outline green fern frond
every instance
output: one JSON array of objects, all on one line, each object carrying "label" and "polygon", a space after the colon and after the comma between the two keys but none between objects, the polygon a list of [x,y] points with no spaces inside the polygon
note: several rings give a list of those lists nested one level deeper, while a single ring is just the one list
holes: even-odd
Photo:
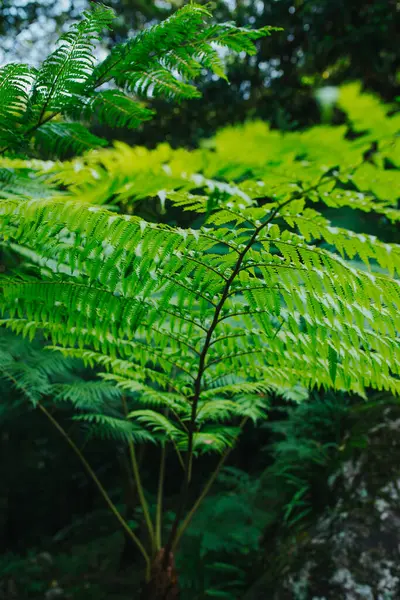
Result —
[{"label": "green fern frond", "polygon": [[215,400],[207,401],[204,403],[199,403],[199,408],[197,416],[197,420],[200,424],[205,421],[212,422],[222,422],[230,419],[233,415],[237,414],[237,407],[234,401],[223,399],[217,399]]},{"label": "green fern frond", "polygon": [[[266,27],[258,31],[254,31],[235,27],[232,23],[225,26],[213,26],[206,23],[212,15],[206,7],[191,3],[180,9],[161,24],[150,27],[125,44],[115,46],[105,61],[98,66],[95,72],[95,78],[98,83],[114,79],[120,87],[125,87],[142,95],[149,93],[163,94],[168,98],[193,98],[199,96],[199,92],[191,85],[184,82],[182,78],[192,80],[200,74],[202,65],[210,69],[218,75],[226,78],[222,64],[212,44],[217,44],[228,48],[236,52],[255,52],[254,41],[269,34],[271,28]],[[181,78],[175,77],[176,72]]]},{"label": "green fern frond", "polygon": [[133,442],[137,443],[154,442],[154,437],[145,430],[136,424],[126,420],[109,416],[108,415],[87,413],[73,416],[73,420],[80,422],[88,426],[88,430],[92,436],[98,436],[104,439],[110,439],[122,442]]},{"label": "green fern frond", "polygon": [[118,90],[106,90],[94,93],[88,100],[81,112],[81,116],[87,115],[87,117],[93,116],[103,123],[114,128],[120,127],[135,128],[142,123],[150,119],[154,116],[154,111],[146,107],[137,101],[132,97]]},{"label": "green fern frond", "polygon": [[122,393],[118,388],[110,384],[100,381],[81,381],[79,380],[72,383],[59,383],[53,385],[51,391],[54,396],[54,402],[71,402],[75,408],[82,410],[91,410],[104,408],[105,401],[112,401],[121,400]]},{"label": "green fern frond", "polygon": [[138,66],[144,68],[153,66],[168,52],[185,45],[190,48],[190,44],[197,33],[203,29],[205,24],[205,19],[211,16],[210,12],[204,7],[193,4],[186,5],[160,24],[148,28],[126,43],[114,46],[110,54],[96,69],[94,74],[96,81],[103,82],[113,79],[124,81],[125,74],[135,70]]},{"label": "green fern frond", "polygon": [[2,389],[2,398],[7,401],[8,391],[4,386],[5,382],[15,391],[19,392],[22,398],[27,399],[35,406],[39,401],[52,396],[54,381],[68,381],[73,379],[72,370],[80,366],[56,353],[45,353],[39,343],[32,344],[2,327],[0,327],[0,378],[3,382]]},{"label": "green fern frond", "polygon": [[[191,3],[178,10],[165,21],[148,28],[126,42],[114,46],[105,60],[96,65],[95,48],[103,30],[110,28],[114,19],[114,11],[97,3],[59,39],[58,46],[37,71],[25,65],[15,64],[7,65],[0,70],[0,153],[19,148],[29,148],[31,139],[35,140],[34,149],[63,156],[72,150],[79,154],[90,147],[106,144],[88,132],[79,121],[91,122],[94,118],[112,127],[136,127],[153,116],[154,112],[131,97],[131,93],[148,98],[160,95],[171,99],[198,98],[201,94],[192,81],[201,74],[203,65],[224,77],[223,69],[211,44],[218,42],[237,51],[245,49],[254,52],[253,41],[267,34],[267,28],[258,32],[236,29],[236,44],[228,43],[226,34],[207,24],[211,14],[207,8]],[[61,117],[71,119],[71,123],[59,122]]]},{"label": "green fern frond", "polygon": [[39,115],[39,122],[49,112],[58,112],[71,105],[75,98],[84,92],[91,77],[95,66],[94,45],[103,30],[109,28],[114,18],[114,12],[110,9],[100,5],[96,5],[91,11],[84,12],[82,20],[72,26],[69,31],[60,37],[58,48],[43,63],[37,75],[32,96],[32,109],[34,113]]},{"label": "green fern frond", "polygon": [[144,424],[156,433],[160,433],[167,437],[169,440],[180,443],[185,437],[185,432],[176,426],[165,416],[155,411],[147,409],[133,411],[128,414],[128,418],[133,419],[134,423],[136,421]]},{"label": "green fern frond", "polygon": [[35,144],[36,148],[44,153],[48,153],[60,156],[73,152],[78,154],[97,146],[105,146],[107,141],[92,134],[82,125],[78,123],[56,122],[51,122],[43,125],[38,129],[35,135]]},{"label": "green fern frond", "polygon": [[[241,431],[239,427],[227,426],[220,423],[216,425],[210,424],[203,427],[201,431],[194,433],[193,440],[193,449],[196,454],[203,454],[214,453],[221,454],[234,446]],[[178,445],[178,449],[187,450],[187,437]]]},{"label": "green fern frond", "polygon": [[0,68],[0,124],[1,130],[4,128],[16,127],[18,123],[22,124],[21,119],[28,108],[30,99],[30,95],[35,75],[35,70],[31,67],[24,64],[11,63]]},{"label": "green fern frond", "polygon": [[346,114],[356,132],[368,132],[368,138],[370,139],[377,135],[383,139],[392,137],[400,130],[400,115],[397,113],[388,118],[388,113],[391,107],[382,103],[375,95],[362,91],[360,83],[351,83],[341,87],[338,105]]},{"label": "green fern frond", "polygon": [[25,199],[52,197],[64,194],[59,190],[41,177],[33,170],[26,168],[20,169],[16,169],[12,167],[0,167],[0,198],[4,199],[13,197],[18,198],[27,198]]},{"label": "green fern frond", "polygon": [[[11,202],[8,217],[3,205],[3,230],[20,244],[35,245],[41,243],[43,257],[65,265],[62,272],[74,274],[75,281],[19,282],[8,279],[2,284],[6,303],[18,296],[18,302],[9,306],[10,316],[20,318],[25,314],[51,335],[54,343],[69,346],[73,343],[130,361],[139,368],[152,365],[170,378],[175,368],[188,385],[201,348],[187,339],[196,330],[200,341],[202,327],[212,315],[234,270],[233,266],[218,267],[221,256],[212,254],[215,243],[209,239],[210,225],[204,230],[180,232],[167,227],[150,225],[138,219],[53,201],[23,204],[22,211]],[[260,215],[260,208],[239,211],[219,211],[210,218],[216,240],[226,243],[222,224],[227,220],[249,222],[237,235],[246,251],[236,272],[237,280],[226,299],[218,321],[229,325],[234,336],[213,340],[206,365],[207,376],[215,377],[240,367],[247,370],[247,375],[257,379],[266,362],[272,368],[286,354],[297,372],[305,369],[305,360],[314,360],[313,366],[307,368],[306,383],[360,391],[374,382],[380,388],[395,389],[397,385],[392,375],[399,372],[392,360],[400,353],[395,332],[400,326],[398,314],[400,291],[397,281],[386,275],[361,271],[349,266],[340,256],[307,243],[297,235],[261,220],[254,231],[250,226]],[[396,256],[397,248],[378,244],[377,252]],[[132,260],[136,265],[131,275],[123,278],[126,267]],[[332,356],[337,356],[334,382],[332,376]],[[260,245],[257,250],[245,245],[252,239]],[[108,307],[98,321],[100,306]],[[34,307],[40,298],[40,318]],[[16,231],[13,225],[15,218],[22,226]],[[282,320],[278,330],[272,317]],[[69,328],[61,325],[68,314]],[[350,241],[349,252],[354,252],[354,240]],[[151,330],[158,320],[158,334]],[[244,326],[248,336],[239,336]],[[353,348],[362,346],[355,357]],[[67,228],[73,235],[65,239]],[[289,220],[296,217],[282,213]],[[201,319],[196,324],[196,311]]]},{"label": "green fern frond", "polygon": [[133,379],[112,373],[101,373],[100,376],[106,381],[112,382],[116,385],[116,389],[119,389],[134,394],[134,398],[142,405],[152,406],[171,409],[175,413],[185,416],[189,415],[190,404],[187,398],[183,395],[172,392],[164,392],[159,389],[155,389],[148,385],[137,379]]},{"label": "green fern frond", "polygon": [[254,43],[258,40],[266,36],[270,35],[271,32],[278,32],[283,31],[282,28],[266,26],[261,28],[258,30],[253,30],[243,27],[239,27],[230,22],[220,24],[216,24],[209,28],[205,35],[209,39],[215,40],[217,44],[228,48],[237,53],[239,53],[243,51],[250,55],[254,55],[257,51],[257,48]]}]

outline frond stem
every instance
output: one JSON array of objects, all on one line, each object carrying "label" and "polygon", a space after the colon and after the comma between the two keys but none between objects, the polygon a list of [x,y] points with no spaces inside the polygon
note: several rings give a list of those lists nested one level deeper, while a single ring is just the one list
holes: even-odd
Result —
[{"label": "frond stem", "polygon": [[[195,514],[212,487],[226,461],[232,451],[234,446],[227,449],[220,459],[215,469],[206,484],[203,490],[179,528],[174,540],[172,547],[173,552],[175,552],[182,536],[186,530]],[[242,431],[249,418],[245,416],[239,426]]]},{"label": "frond stem", "polygon": [[160,466],[158,487],[157,496],[156,521],[155,533],[156,537],[156,550],[160,550],[162,546],[162,522],[163,500],[163,493],[165,474],[166,450],[166,444],[163,444],[161,451]]},{"label": "frond stem", "polygon": [[42,404],[38,404],[37,406],[59,432],[69,445],[78,457],[100,492],[111,511],[118,520],[122,527],[138,548],[144,557],[146,564],[146,569],[149,570],[151,565],[150,558],[141,542],[134,532],[131,529],[126,521],[120,513],[107,492],[94,472],[92,468],[83,455],[78,447],[59,423]]},{"label": "frond stem", "polygon": [[[147,528],[153,553],[155,549],[155,536],[153,524],[150,515],[147,502],[145,496],[140,474],[140,472],[133,441],[130,438],[128,443],[129,447],[129,452],[135,481],[139,498]],[[125,416],[128,416],[128,409],[125,396],[122,396],[122,400]]]}]

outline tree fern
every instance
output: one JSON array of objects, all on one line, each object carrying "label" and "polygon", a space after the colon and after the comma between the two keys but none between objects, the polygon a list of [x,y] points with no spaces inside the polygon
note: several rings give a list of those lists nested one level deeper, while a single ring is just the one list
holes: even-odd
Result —
[{"label": "tree fern", "polygon": [[[394,149],[398,123],[397,116],[385,117],[390,122],[381,138],[377,130],[349,141],[347,127],[325,127],[283,135],[258,122],[225,129],[203,148],[191,153],[162,147],[151,153],[117,144],[115,149],[98,151],[64,165],[28,163],[26,169],[38,170],[48,188],[68,187],[64,194],[31,199],[15,194],[6,195],[0,204],[1,245],[16,259],[0,276],[2,325],[21,335],[34,337],[40,331],[49,342],[49,349],[98,369],[105,391],[112,383],[116,389],[105,397],[92,386],[82,385],[77,397],[73,386],[58,388],[56,399],[73,401],[79,411],[77,419],[104,436],[127,443],[150,541],[147,550],[131,531],[149,567],[150,557],[171,555],[248,421],[264,420],[270,393],[289,389],[330,388],[365,396],[368,387],[399,394],[400,352],[398,332],[400,328],[399,246],[332,225],[322,210],[347,208],[372,213],[388,222],[398,223],[397,193],[393,187],[398,178]],[[126,85],[137,92],[144,63],[154,75],[166,53],[167,37],[174,31],[174,49],[193,37],[208,42],[220,33],[225,44],[237,50],[242,30],[212,26],[206,37],[199,29],[206,11],[189,5],[165,24],[142,33],[137,40],[117,49],[92,75],[99,80],[121,82],[126,73]],[[148,509],[135,454],[135,443],[152,440],[164,448],[170,442],[184,470],[182,492],[174,521],[163,545],[160,507],[154,524]],[[169,208],[186,217],[186,226],[150,222],[131,212],[133,197],[157,196]],[[219,462],[196,504],[186,513],[195,456],[208,452],[220,454]],[[117,172],[127,156],[137,156],[147,168],[145,181],[137,168],[131,176],[125,170],[119,180]],[[94,475],[94,480],[120,522],[124,522]],[[109,201],[112,189],[118,207],[98,206]],[[258,34],[245,34],[244,48]],[[115,175],[112,188],[104,182]],[[189,49],[191,60],[200,55]],[[98,181],[100,200],[95,201]]]}]

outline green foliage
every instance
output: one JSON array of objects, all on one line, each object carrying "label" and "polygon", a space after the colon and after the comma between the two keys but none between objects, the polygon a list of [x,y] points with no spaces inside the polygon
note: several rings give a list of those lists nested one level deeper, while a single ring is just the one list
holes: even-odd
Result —
[{"label": "green foliage", "polygon": [[[223,130],[196,151],[174,150],[164,145],[152,152],[119,144],[112,149],[97,150],[63,164],[7,158],[0,164],[7,174],[0,204],[0,240],[6,257],[0,277],[2,328],[31,339],[42,334],[56,360],[79,361],[97,371],[95,380],[52,381],[42,390],[28,384],[12,360],[14,386],[22,385],[33,405],[43,409],[43,397],[50,396],[54,403],[73,405],[76,420],[91,433],[127,446],[142,514],[149,534],[149,545],[146,549],[121,515],[71,438],[55,423],[88,470],[107,503],[148,563],[162,547],[162,488],[165,463],[161,462],[155,519],[151,516],[140,477],[134,446],[149,442],[173,449],[184,471],[182,492],[166,548],[175,550],[198,508],[198,502],[186,513],[195,456],[214,452],[222,457],[198,501],[203,500],[248,421],[264,421],[272,393],[302,398],[305,389],[331,389],[365,396],[369,388],[399,393],[400,246],[332,224],[325,211],[338,214],[344,209],[373,214],[384,223],[398,224],[398,150],[399,114],[388,116],[390,107],[381,107],[373,120],[368,116],[375,99],[363,97],[354,85],[342,89],[341,108],[359,102],[360,111],[348,110],[349,124],[339,127],[322,126],[301,132],[282,134],[257,121]],[[99,118],[113,125],[136,124],[145,114],[122,95],[121,89],[133,94],[164,94],[169,98],[196,97],[196,89],[189,82],[205,66],[222,76],[222,65],[212,43],[252,54],[253,42],[268,31],[253,32],[228,25],[207,25],[208,9],[189,4],[162,24],[142,31],[135,39],[116,46],[99,66],[92,62],[90,46],[108,22],[109,10],[97,7],[67,34],[34,80],[26,111],[35,118],[21,136],[29,133],[37,150],[79,151],[98,142],[81,123],[56,120],[60,117],[92,116],[96,105]],[[251,522],[246,530],[242,522],[251,517],[245,502],[224,496],[210,506],[209,520],[234,514],[248,538],[247,547],[256,548],[259,530]],[[283,520],[291,527],[307,513],[307,483],[294,474],[295,488],[284,506]],[[173,216],[168,223],[143,218],[139,201],[150,199],[158,212]],[[203,536],[198,555],[220,550],[221,538]],[[243,541],[230,536],[230,517],[226,523],[227,542],[239,553]],[[314,449],[297,443],[303,460],[315,460]],[[119,89],[96,92],[96,86],[113,80]],[[290,438],[279,449],[287,458],[294,447]],[[211,586],[209,595],[217,597],[226,592]],[[4,374],[10,369],[6,350]],[[12,82],[15,95],[22,91]]]},{"label": "green foliage", "polygon": [[[210,145],[195,152],[173,151],[163,146],[152,153],[118,144],[114,150],[97,151],[67,164],[43,165],[42,175],[48,183],[70,187],[64,197],[29,201],[16,195],[1,202],[1,233],[6,247],[25,258],[19,267],[1,277],[3,324],[20,334],[32,336],[42,330],[56,350],[104,370],[103,377],[142,405],[127,416],[137,424],[140,437],[143,425],[157,440],[170,439],[179,452],[192,446],[194,452],[225,451],[235,443],[240,419],[262,420],[271,390],[280,391],[298,386],[332,388],[364,395],[368,387],[399,392],[398,328],[400,248],[333,225],[316,209],[320,207],[358,209],[398,222],[395,183],[399,171],[384,166],[395,155],[399,116],[385,117],[383,108],[374,122],[368,122],[372,99],[361,96],[357,119],[366,123],[367,135],[348,140],[346,127],[319,127],[309,131],[283,135],[258,122],[222,131]],[[122,207],[130,205],[120,190],[134,189],[139,198],[157,194],[178,210],[189,211],[194,227],[185,228],[156,224],[77,201],[97,195],[102,179],[112,180],[102,200],[110,200],[110,188]],[[135,435],[123,418],[95,410],[84,419],[107,429],[109,435]],[[342,108],[357,101],[357,87],[351,86],[342,90]],[[130,180],[122,165],[134,165]],[[377,146],[371,159],[368,152],[373,141]],[[37,169],[40,162],[28,163],[25,167]],[[384,136],[379,137],[384,120]]]},{"label": "green foliage", "polygon": [[[183,102],[179,110],[171,110],[170,103],[157,100],[151,102],[152,107],[157,109],[158,118],[141,129],[125,134],[123,139],[151,146],[167,139],[175,146],[185,145],[195,146],[203,137],[211,135],[222,126],[255,117],[270,120],[275,128],[289,130],[305,127],[319,122],[320,117],[314,93],[319,86],[335,86],[352,79],[360,80],[365,88],[372,90],[391,100],[400,94],[398,70],[400,65],[397,32],[399,28],[399,13],[395,0],[376,0],[369,2],[362,0],[318,0],[304,2],[289,0],[262,3],[252,0],[237,3],[225,0],[215,0],[213,12],[218,22],[234,20],[237,24],[259,28],[268,24],[283,27],[283,32],[257,44],[257,54],[249,61],[229,59],[227,72],[231,85],[227,86],[210,75],[202,80],[201,86],[204,96],[202,103]],[[0,7],[0,33],[4,33],[5,55],[18,56],[23,52],[24,43],[18,34],[23,28],[33,50],[33,59],[36,64],[55,40],[54,28],[48,26],[52,20],[57,22],[56,32],[76,17],[78,7],[71,1],[63,7],[55,0],[46,0],[46,7],[39,0],[30,0],[28,11],[18,6],[11,0],[3,0]],[[110,35],[106,35],[102,46],[110,48],[118,40],[125,39],[132,30],[137,31],[152,25],[183,4],[185,0],[159,2],[154,0],[113,0],[111,4],[119,14]]]},{"label": "green foliage", "polygon": [[[238,468],[228,467],[221,472],[212,495],[204,501],[187,532],[182,548],[182,584],[185,598],[206,598],[212,595],[215,588],[226,598],[239,598],[254,582],[254,573],[263,572],[265,594],[274,589],[274,578],[279,579],[290,558],[287,545],[304,534],[319,510],[329,504],[328,476],[341,459],[343,439],[347,437],[352,411],[367,406],[345,396],[329,393],[324,397],[314,393],[310,399],[287,406],[273,406],[273,419],[260,427],[268,433],[269,445],[259,450],[263,458],[260,464],[270,461],[271,465],[260,472],[255,469],[253,460],[250,474]],[[267,582],[272,584],[271,590],[266,588]],[[225,573],[223,568],[226,563],[227,569]],[[232,574],[227,570],[232,566]]]},{"label": "green foliage", "polygon": [[199,599],[217,597],[233,599],[241,596],[248,582],[246,573],[250,570],[252,561],[256,558],[265,522],[266,513],[256,505],[259,486],[257,480],[239,469],[227,466],[219,476],[216,489],[212,496],[205,500],[187,532],[180,555],[181,584],[184,599],[194,598]]},{"label": "green foliage", "polygon": [[113,10],[100,4],[93,5],[91,10],[84,12],[81,20],[60,37],[57,48],[43,63],[38,70],[22,64],[11,64],[0,68],[0,148],[2,152],[29,148],[29,143],[41,154],[60,155],[82,152],[92,147],[105,145],[105,140],[90,133],[84,125],[73,120],[89,120],[96,118],[101,123],[114,127],[133,128],[153,117],[153,111],[145,107],[138,99],[159,96],[174,100],[195,98],[201,95],[192,82],[206,67],[220,77],[227,77],[215,46],[250,53],[255,53],[254,41],[270,33],[268,26],[256,31],[225,24],[215,25],[209,23],[211,15],[209,8],[190,3],[176,12],[163,22],[152,26],[123,43],[115,44],[104,60],[95,61],[95,48],[104,31],[112,27],[115,15]]},{"label": "green foliage", "polygon": [[[282,198],[296,190],[295,185],[312,186],[320,175],[341,168],[340,180],[335,190],[325,189],[324,204],[338,212],[347,204],[353,209],[368,213],[375,210],[396,221],[397,213],[393,209],[398,194],[399,176],[397,167],[399,154],[399,112],[392,114],[395,107],[383,104],[374,96],[361,94],[359,84],[349,84],[341,88],[338,105],[347,113],[348,126],[319,126],[300,132],[283,133],[273,130],[265,123],[257,121],[221,130],[213,140],[207,140],[199,150],[191,151],[182,149],[173,150],[165,143],[150,151],[141,147],[132,147],[117,141],[112,149],[95,150],[73,160],[66,162],[2,160],[0,164],[16,177],[24,167],[34,181],[39,177],[46,182],[44,189],[59,195],[63,189],[64,197],[96,204],[118,204],[124,212],[133,213],[143,208],[143,200],[158,198],[159,209],[156,217],[160,218],[166,202],[172,191],[185,192],[181,198],[178,194],[173,197],[174,206],[189,207],[187,192],[194,194],[193,209],[205,200],[198,195],[210,197],[210,210],[217,203],[220,195],[240,196],[245,204],[251,204],[252,200],[264,197]],[[309,235],[320,237],[316,222],[310,219]],[[379,151],[365,157],[375,142],[379,142]],[[349,133],[363,136],[349,140]],[[303,233],[307,222],[303,219]]]},{"label": "green foliage", "polygon": [[[39,343],[32,344],[9,331],[3,330],[0,339],[0,378],[4,400],[1,406],[0,417],[6,419],[12,414],[11,409],[19,407],[23,400],[29,399],[35,405],[39,400],[51,395],[55,382],[67,382],[75,379],[72,371],[79,363],[65,358],[60,355],[43,351]],[[18,394],[14,400],[10,393],[12,389]]]},{"label": "green foliage", "polygon": [[[210,148],[189,152],[160,148],[153,153],[118,145],[116,149],[89,153],[80,163],[55,164],[50,170],[50,181],[70,185],[66,200],[27,201],[15,198],[2,202],[2,234],[19,253],[36,253],[14,274],[3,277],[5,324],[26,335],[42,328],[65,355],[83,358],[88,364],[105,366],[118,387],[128,389],[132,382],[164,389],[163,403],[172,392],[178,396],[180,420],[173,435],[186,437],[184,423],[188,417],[195,375],[204,342],[210,329],[199,404],[211,398],[221,420],[231,419],[232,415],[258,417],[263,413],[246,413],[247,395],[256,400],[260,392],[296,385],[331,387],[363,394],[366,387],[397,391],[398,272],[400,267],[399,246],[333,226],[316,209],[321,205],[372,212],[397,222],[396,193],[397,170],[385,168],[385,161],[396,156],[395,138],[399,119],[386,116],[384,136],[380,141],[381,121],[370,123],[368,135],[348,141],[345,128],[320,127],[306,132],[281,135],[258,122],[220,132]],[[76,202],[82,196],[86,199],[98,191],[96,182],[108,177],[114,198],[119,198],[118,185],[143,197],[157,194],[151,173],[159,194],[173,206],[199,216],[201,227],[184,229],[161,225]],[[203,431],[211,436],[198,443],[220,449],[231,444],[227,429],[221,446],[211,429]],[[353,87],[343,89],[342,105],[355,96]],[[121,171],[123,164],[135,165],[131,180]],[[371,161],[367,156],[372,140],[380,144]],[[361,95],[360,106],[368,106],[361,118],[368,122],[369,105]],[[150,424],[153,418],[148,412],[139,416]],[[124,182],[113,181],[113,172]],[[109,187],[103,201],[109,200]]]},{"label": "green foliage", "polygon": [[[293,534],[303,529],[318,506],[325,505],[327,492],[323,489],[322,482],[326,480],[325,474],[338,456],[343,434],[351,409],[351,402],[349,398],[340,394],[328,394],[325,398],[315,394],[312,398],[295,406],[279,408],[280,418],[262,426],[273,434],[274,440],[269,448],[273,461],[272,465],[263,473],[259,480],[259,490],[260,496],[269,508],[268,523],[269,528],[278,526],[287,533]],[[264,537],[268,540],[268,527]]]}]

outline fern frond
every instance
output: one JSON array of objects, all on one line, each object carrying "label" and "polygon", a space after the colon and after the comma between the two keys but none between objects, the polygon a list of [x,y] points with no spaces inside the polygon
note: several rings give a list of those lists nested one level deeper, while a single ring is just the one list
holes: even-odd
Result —
[{"label": "fern frond", "polygon": [[392,107],[384,104],[374,95],[361,90],[361,85],[356,82],[341,86],[338,105],[347,115],[353,127],[356,132],[368,132],[368,139],[373,139],[377,136],[382,139],[389,138],[397,134],[400,128],[400,116],[398,113],[388,117],[388,113]]},{"label": "fern frond", "polygon": [[58,122],[51,122],[43,125],[38,129],[35,135],[35,145],[37,149],[43,152],[62,157],[71,152],[78,153],[78,154],[97,146],[104,146],[107,142],[103,139],[90,133],[84,126],[78,123]]},{"label": "fern frond", "polygon": [[127,442],[132,441],[136,443],[154,442],[154,437],[145,430],[136,424],[124,419],[112,417],[107,415],[87,413],[73,416],[73,420],[80,422],[88,426],[88,430],[91,435],[102,437],[104,439],[110,439],[122,442]]},{"label": "fern frond", "polygon": [[101,381],[81,381],[79,380],[72,383],[59,383],[52,386],[52,392],[55,402],[71,402],[75,408],[82,410],[95,410],[96,408],[101,410],[104,406],[104,402],[108,400],[113,401],[121,399],[121,391],[116,387],[110,384],[105,383]]},{"label": "fern frond", "polygon": [[154,111],[146,107],[137,101],[132,97],[118,90],[106,90],[94,93],[83,107],[81,115],[89,117],[93,115],[100,122],[114,128],[120,127],[135,128],[142,123],[150,119],[154,116]]},{"label": "fern frond", "polygon": [[189,401],[185,396],[172,392],[164,392],[159,389],[155,389],[137,379],[133,379],[112,373],[101,373],[100,375],[104,380],[116,383],[116,388],[134,394],[135,399],[141,404],[149,406],[164,407],[170,408],[173,412],[188,417],[190,405]]},{"label": "fern frond", "polygon": [[206,33],[207,38],[214,40],[216,44],[226,47],[237,53],[239,53],[243,51],[250,55],[254,55],[257,51],[257,47],[255,46],[254,42],[266,36],[270,35],[270,33],[276,31],[276,32],[283,31],[282,28],[266,26],[261,28],[258,30],[253,30],[243,27],[239,27],[229,21],[221,24],[216,24],[210,27]]},{"label": "fern frond", "polygon": [[20,169],[11,167],[0,167],[0,198],[4,199],[9,198],[27,198],[25,199],[52,197],[63,195],[63,192],[54,187],[37,174],[35,171],[27,168]]},{"label": "fern frond", "polygon": [[155,411],[147,409],[131,411],[127,417],[144,424],[154,432],[163,434],[165,436],[170,440],[178,443],[185,438],[185,431],[176,426],[167,418],[163,415]]},{"label": "fern frond", "polygon": [[29,105],[31,90],[35,75],[35,70],[31,67],[24,64],[11,63],[0,68],[0,124],[1,130],[4,128],[8,129],[22,124],[22,117],[27,110]]},{"label": "fern frond", "polygon": [[[154,365],[170,378],[175,368],[188,385],[198,357],[188,339],[187,321],[178,317],[177,310],[197,312],[204,323],[211,317],[234,270],[229,266],[221,271],[213,251],[214,244],[202,230],[181,232],[162,226],[150,226],[139,219],[113,215],[106,211],[59,203],[23,203],[22,210],[11,203],[8,217],[4,206],[4,231],[20,244],[41,245],[44,258],[71,265],[65,273],[73,273],[76,281],[20,282],[7,279],[2,286],[10,317],[21,317],[25,314],[51,335],[54,343],[69,346],[72,342],[129,361],[138,368]],[[233,286],[234,296],[227,297],[217,323],[228,323],[232,335],[215,342],[210,349],[205,366],[206,376],[215,377],[239,366],[256,379],[266,362],[272,367],[285,354],[299,372],[312,357],[315,366],[307,368],[307,384],[328,385],[328,380],[339,389],[361,389],[374,383],[379,387],[393,389],[392,373],[397,374],[398,341],[400,292],[399,283],[388,275],[364,272],[349,266],[340,256],[306,243],[303,238],[261,220],[257,226],[260,209],[254,207],[245,213],[222,209],[210,218],[217,241],[224,231],[220,226],[227,219],[249,223],[235,235],[242,238],[241,248],[252,239],[260,245],[257,250],[248,247],[237,272],[239,288]],[[389,264],[390,258],[383,259],[383,253],[396,256],[397,248],[378,244],[376,251],[367,250],[367,262],[379,252],[382,264]],[[131,276],[121,282],[126,266],[132,262],[136,265]],[[188,341],[186,347],[174,339],[174,332]],[[338,357],[334,378],[331,356]],[[249,331],[247,336],[234,335],[244,327]],[[282,326],[278,330],[272,318],[281,318]],[[350,237],[348,252],[354,252],[354,240]],[[297,217],[281,213],[293,224]],[[102,306],[107,307],[99,321],[98,314]],[[16,232],[13,223],[16,218],[21,226]],[[258,239],[251,227],[263,232]],[[156,320],[160,323],[156,333],[152,328]],[[34,308],[40,298],[40,313]],[[19,303],[8,304],[16,296]],[[356,357],[351,350],[360,347]],[[65,238],[67,228],[73,236]]]},{"label": "fern frond", "polygon": [[[233,447],[240,432],[240,428],[231,426],[223,425],[219,423],[218,425],[207,425],[203,427],[201,431],[195,433],[193,437],[193,449],[196,454],[203,454],[214,453],[221,454],[228,449]],[[178,449],[187,450],[187,438],[178,445]]]},{"label": "fern frond", "polygon": [[115,46],[108,57],[95,69],[95,80],[102,83],[114,79],[119,87],[125,87],[142,95],[150,93],[164,94],[168,98],[193,98],[199,96],[199,92],[192,85],[185,82],[183,78],[193,80],[201,71],[201,66],[208,68],[218,75],[226,78],[222,64],[212,44],[216,43],[237,52],[255,52],[254,41],[270,33],[271,28],[265,27],[258,32],[236,27],[231,23],[225,26],[213,26],[206,23],[212,15],[206,7],[191,3],[186,5],[160,24],[148,28],[126,43]]},{"label": "fern frond", "polygon": [[[78,365],[58,354],[45,353],[39,343],[32,344],[2,327],[0,327],[0,379],[19,392],[22,398],[27,399],[35,406],[40,401],[53,394],[54,381],[69,381],[75,377],[71,374],[74,367],[77,371]],[[5,401],[8,395],[7,390],[3,385],[2,393]]]},{"label": "fern frond", "polygon": [[37,75],[32,96],[32,109],[34,113],[39,115],[40,122],[48,111],[53,112],[59,112],[69,106],[77,96],[84,92],[95,66],[95,60],[93,52],[95,43],[104,29],[109,28],[115,13],[110,9],[97,4],[94,9],[83,13],[83,19],[72,26],[69,31],[60,37],[58,48],[43,63]]},{"label": "fern frond", "polygon": [[224,399],[217,399],[215,400],[207,401],[204,403],[199,403],[199,409],[197,415],[197,420],[200,424],[205,421],[212,422],[222,422],[230,419],[233,415],[237,414],[237,408],[235,402]]},{"label": "fern frond", "polygon": [[[132,98],[129,92],[146,97],[161,95],[171,99],[196,98],[202,95],[192,82],[202,71],[204,64],[223,77],[223,69],[211,44],[218,42],[236,51],[247,50],[253,52],[253,41],[268,33],[267,27],[258,32],[236,29],[235,37],[236,43],[228,42],[233,37],[207,24],[211,15],[207,8],[192,3],[183,7],[165,21],[144,30],[128,41],[114,46],[105,60],[96,65],[95,48],[103,30],[110,28],[114,18],[114,11],[96,3],[91,10],[83,13],[82,18],[60,37],[57,48],[43,63],[37,72],[25,65],[15,64],[8,65],[0,70],[0,141],[2,154],[13,148],[29,146],[30,139],[35,138],[37,149],[42,150],[48,143],[50,152],[61,150],[61,156],[71,148],[78,154],[91,146],[105,145],[76,121],[84,119],[88,123],[94,118],[112,127],[136,127],[153,116],[154,112]],[[54,119],[59,120],[60,116],[72,119],[71,123],[56,123],[52,129]]]}]

